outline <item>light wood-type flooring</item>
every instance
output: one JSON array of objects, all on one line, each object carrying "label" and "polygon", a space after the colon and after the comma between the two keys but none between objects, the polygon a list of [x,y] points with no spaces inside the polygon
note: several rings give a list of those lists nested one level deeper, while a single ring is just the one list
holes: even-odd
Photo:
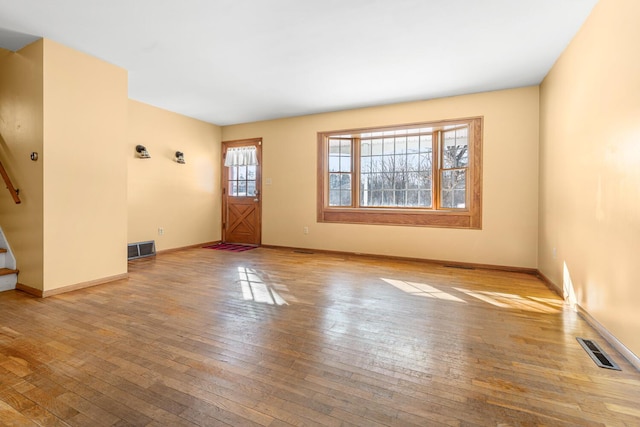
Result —
[{"label": "light wood-type flooring", "polygon": [[[194,248],[129,262],[130,279],[40,299],[15,290],[0,293],[0,425],[21,426],[354,426],[557,426],[640,426],[640,374],[540,280],[528,274],[454,268],[426,263],[342,255],[301,253],[290,250],[262,248],[240,253]],[[615,371],[598,368],[575,340],[577,336],[596,340],[624,370]]]}]

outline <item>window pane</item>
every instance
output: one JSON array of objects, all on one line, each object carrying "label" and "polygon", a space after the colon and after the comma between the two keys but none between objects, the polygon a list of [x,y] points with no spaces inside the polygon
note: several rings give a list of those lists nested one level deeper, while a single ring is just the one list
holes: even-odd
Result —
[{"label": "window pane", "polygon": [[370,206],[370,201],[372,192],[370,185],[370,174],[362,174],[360,180],[360,206]]},{"label": "window pane", "polygon": [[394,170],[396,173],[400,173],[405,174],[408,169],[407,168],[407,158],[406,154],[401,154],[403,155],[398,155],[394,156]]},{"label": "window pane", "polygon": [[419,155],[419,170],[422,171],[427,171],[430,173],[432,169],[432,154],[430,153],[424,153]]},{"label": "window pane", "polygon": [[442,192],[441,200],[442,207],[448,208],[452,208],[453,202],[453,200],[452,191],[443,189]]},{"label": "window pane", "polygon": [[351,206],[351,192],[349,191],[341,191],[341,200],[340,205],[343,206]]},{"label": "window pane", "polygon": [[443,163],[443,168],[447,169],[464,167],[468,166],[468,132],[467,128],[463,128],[444,132],[443,133],[442,151]]},{"label": "window pane", "polygon": [[246,181],[238,181],[238,196],[242,197],[246,195],[246,189],[247,191],[246,184],[247,184]]},{"label": "window pane", "polygon": [[368,140],[361,142],[361,155],[364,156],[370,156],[371,154],[371,142]]},{"label": "window pane", "polygon": [[379,191],[372,191],[371,194],[371,206],[381,206],[382,204],[382,191],[378,190]]},{"label": "window pane", "polygon": [[329,188],[332,189],[339,189],[341,185],[341,180],[340,175],[342,174],[336,173],[331,173],[329,177]]},{"label": "window pane", "polygon": [[426,189],[431,190],[432,188],[432,177],[430,169],[429,171],[420,172],[418,175],[419,188],[422,189]]},{"label": "window pane", "polygon": [[341,191],[333,189],[329,190],[329,206],[340,206],[340,192]]},{"label": "window pane", "polygon": [[384,190],[383,193],[383,206],[394,206],[395,204],[394,191],[392,190]]},{"label": "window pane", "polygon": [[341,190],[351,190],[351,175],[349,174],[341,174],[341,184],[340,186]]},{"label": "window pane", "polygon": [[351,206],[351,174],[347,173],[331,173],[329,176],[329,206]]},{"label": "window pane", "polygon": [[247,167],[245,166],[238,166],[237,169],[238,176],[237,179],[240,180],[245,180],[247,175]]},{"label": "window pane", "polygon": [[381,157],[382,165],[382,171],[387,172],[392,172],[394,169],[394,156],[392,155],[386,155]]},{"label": "window pane", "polygon": [[416,190],[408,190],[407,193],[407,198],[406,205],[411,207],[415,207],[420,206],[419,203],[419,192]]},{"label": "window pane", "polygon": [[238,195],[237,182],[238,181],[231,181],[229,190],[230,192],[230,196],[236,196]]},{"label": "window pane", "polygon": [[419,169],[420,159],[418,154],[409,154],[406,159],[407,167],[407,171],[418,171]]},{"label": "window pane", "polygon": [[[368,184],[366,184],[370,190],[381,190],[382,188],[383,180],[382,176],[384,176],[380,173],[371,173],[373,174],[368,174],[364,176],[365,182]],[[361,177],[362,181],[363,177]]]},{"label": "window pane", "polygon": [[382,188],[385,189],[392,189],[393,187],[394,179],[394,175],[391,173],[383,173],[380,175],[382,179]]},{"label": "window pane", "polygon": [[442,199],[442,207],[447,208],[466,208],[466,170],[449,170],[442,172],[441,182],[442,192],[441,191]]},{"label": "window pane", "polygon": [[340,157],[331,155],[329,158],[329,172],[336,172],[340,171]]},{"label": "window pane", "polygon": [[456,207],[459,208],[465,208],[466,206],[466,191],[464,190],[456,190],[458,189],[454,190],[454,196],[453,200]]},{"label": "window pane", "polygon": [[340,140],[329,139],[329,154],[332,155],[339,155],[340,153]]},{"label": "window pane", "polygon": [[247,179],[251,180],[255,180],[256,178],[256,166],[254,165],[250,166],[247,166]]},{"label": "window pane", "polygon": [[254,181],[247,181],[247,196],[255,196],[256,192],[256,182]]},{"label": "window pane", "polygon": [[419,137],[417,136],[413,136],[408,138],[407,147],[407,152],[410,153],[418,153],[420,149]]},{"label": "window pane", "polygon": [[395,143],[394,138],[386,138],[384,139],[383,148],[383,152],[385,155],[392,154],[395,152]]},{"label": "window pane", "polygon": [[361,173],[364,173],[371,172],[371,162],[372,158],[370,157],[362,157],[361,160]]},{"label": "window pane", "polygon": [[420,152],[431,152],[432,150],[432,135],[421,135],[420,138]]},{"label": "window pane", "polygon": [[[431,203],[432,167],[432,135],[400,136],[411,133],[407,130],[385,132],[385,135],[398,135],[394,137],[387,137],[383,139],[365,140],[361,141],[360,164],[360,198],[359,203],[363,206],[418,207],[431,207]],[[420,197],[422,191],[426,190],[429,197]],[[418,128],[411,131],[418,132]]]},{"label": "window pane", "polygon": [[431,190],[422,190],[424,191],[419,191],[419,205],[422,206],[428,207],[432,207],[432,195]]},{"label": "window pane", "polygon": [[351,140],[342,140],[340,144],[340,154],[344,156],[350,156],[351,152]]},{"label": "window pane", "polygon": [[374,155],[382,155],[382,140],[380,139],[375,139],[371,141],[371,154]]},{"label": "window pane", "polygon": [[371,171],[374,172],[382,172],[383,170],[383,157],[381,156],[373,156],[371,159]]},{"label": "window pane", "polygon": [[340,157],[340,172],[351,172],[351,157],[346,157],[342,156],[344,157]]}]

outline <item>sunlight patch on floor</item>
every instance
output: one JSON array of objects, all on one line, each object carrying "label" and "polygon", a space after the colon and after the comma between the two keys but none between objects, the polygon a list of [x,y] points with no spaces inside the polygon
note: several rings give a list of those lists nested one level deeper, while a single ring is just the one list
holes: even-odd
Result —
[{"label": "sunlight patch on floor", "polygon": [[239,282],[241,287],[243,299],[247,301],[254,301],[259,303],[263,303],[271,305],[288,305],[288,303],[275,288],[284,286],[280,285],[272,285],[264,282],[256,270],[244,267],[238,267]]},{"label": "sunlight patch on floor", "polygon": [[380,278],[385,282],[408,294],[424,297],[465,303],[465,301],[455,296],[427,284],[393,279]]},{"label": "sunlight patch on floor", "polygon": [[[557,313],[563,310],[563,301],[558,299],[528,296],[523,296],[510,293],[479,290],[473,290],[456,287],[451,288],[446,291],[424,283],[414,282],[395,279],[380,278],[385,282],[406,293],[412,295],[448,301],[464,303],[471,302],[470,298],[482,301],[496,307],[508,309],[519,309],[533,312],[544,313]],[[458,292],[460,296],[453,295]]]},{"label": "sunlight patch on floor", "polygon": [[481,291],[476,291],[460,288],[453,288],[467,295],[497,307],[523,310],[541,313],[557,313],[561,310],[562,302],[543,298],[527,297],[514,294],[501,292]]}]

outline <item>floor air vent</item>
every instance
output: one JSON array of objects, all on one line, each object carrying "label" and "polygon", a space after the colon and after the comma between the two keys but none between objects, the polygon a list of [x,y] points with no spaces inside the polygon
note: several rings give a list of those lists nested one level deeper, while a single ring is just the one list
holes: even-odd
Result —
[{"label": "floor air vent", "polygon": [[155,241],[148,241],[146,242],[140,242],[136,243],[128,244],[128,260],[151,256],[155,255]]},{"label": "floor air vent", "polygon": [[616,370],[621,370],[621,368],[600,348],[598,344],[591,340],[580,338],[576,338],[580,344],[599,367],[604,368]]}]

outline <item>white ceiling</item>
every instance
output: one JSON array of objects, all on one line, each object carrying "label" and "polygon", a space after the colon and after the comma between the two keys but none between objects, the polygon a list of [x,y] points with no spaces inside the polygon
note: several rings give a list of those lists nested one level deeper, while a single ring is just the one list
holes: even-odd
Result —
[{"label": "white ceiling", "polygon": [[15,50],[40,37],[48,38],[127,69],[129,73],[129,98],[219,125],[223,125],[524,86],[539,84],[587,17],[597,0],[21,0],[0,0],[0,47]]}]

